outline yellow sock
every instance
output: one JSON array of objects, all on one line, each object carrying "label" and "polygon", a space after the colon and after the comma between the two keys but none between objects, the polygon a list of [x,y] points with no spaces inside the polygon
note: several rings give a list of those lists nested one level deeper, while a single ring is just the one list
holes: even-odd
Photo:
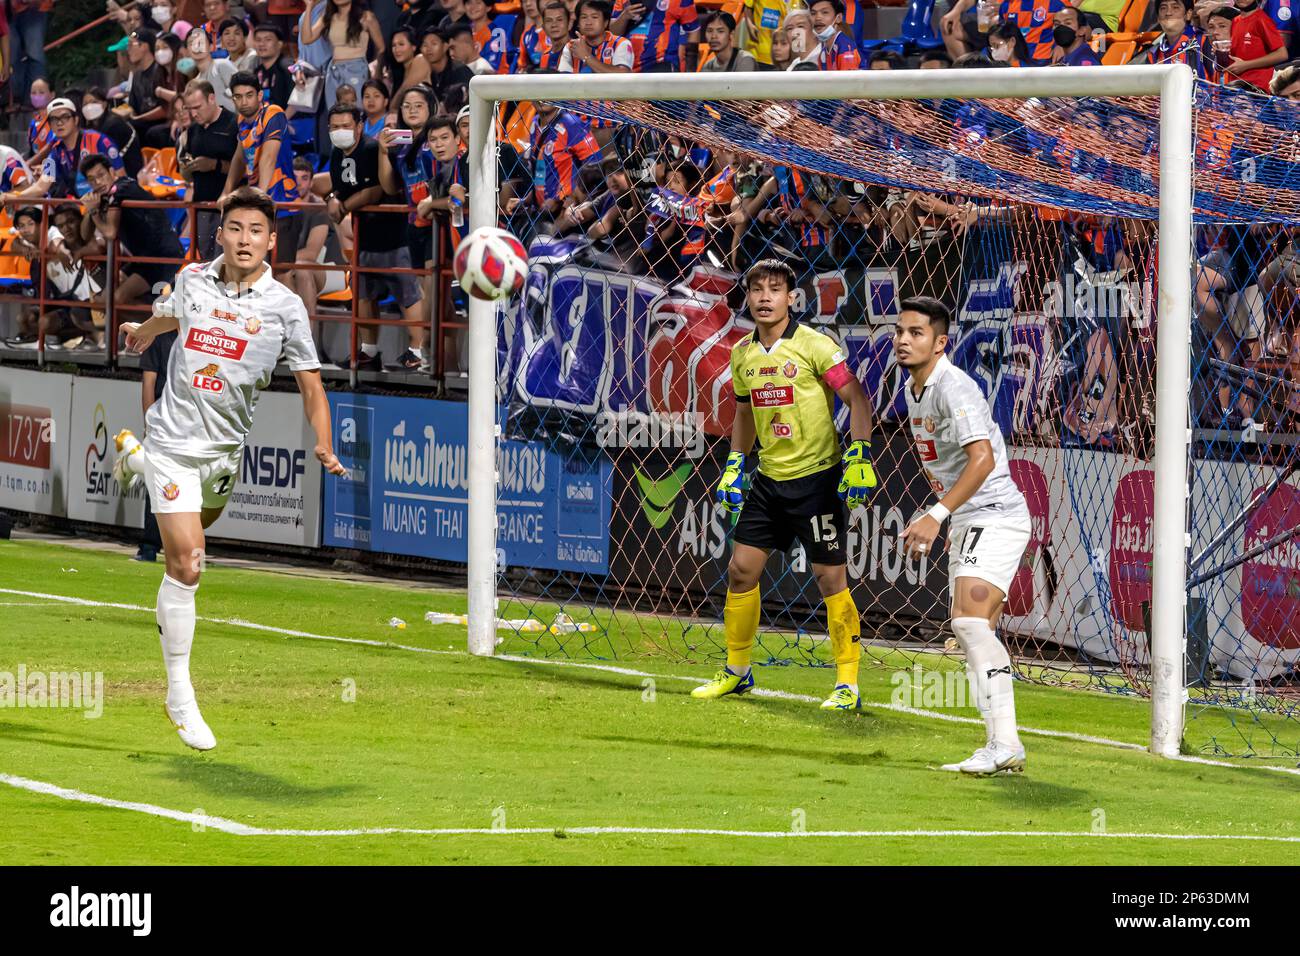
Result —
[{"label": "yellow sock", "polygon": [[727,651],[727,666],[734,672],[739,668],[749,668],[751,652],[760,618],[760,588],[757,584],[750,591],[738,593],[728,589],[724,612],[724,629]]},{"label": "yellow sock", "polygon": [[860,656],[860,615],[848,588],[825,598],[830,639],[837,672],[836,683],[857,686]]}]

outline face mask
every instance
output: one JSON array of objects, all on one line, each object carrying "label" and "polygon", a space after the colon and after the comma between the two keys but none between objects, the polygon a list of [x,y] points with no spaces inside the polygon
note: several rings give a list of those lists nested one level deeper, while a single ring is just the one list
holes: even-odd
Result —
[{"label": "face mask", "polygon": [[1076,32],[1071,28],[1067,26],[1056,26],[1053,30],[1053,38],[1056,45],[1064,48],[1068,48],[1074,44],[1077,38]]},{"label": "face mask", "polygon": [[97,103],[91,103],[83,106],[82,113],[86,120],[92,122],[97,120],[105,113],[105,105]]},{"label": "face mask", "polygon": [[165,66],[171,63],[173,55],[170,48],[164,48],[156,51],[155,58],[158,64]]},{"label": "face mask", "polygon": [[837,31],[835,25],[832,24],[822,29],[813,31],[818,40],[824,42],[831,39]]},{"label": "face mask", "polygon": [[172,14],[171,8],[164,6],[156,6],[151,8],[151,14],[154,21],[161,25],[170,22]]},{"label": "face mask", "polygon": [[189,57],[182,57],[177,64],[177,68],[179,72],[187,76],[192,76],[196,73],[197,69],[195,61]]},{"label": "face mask", "polygon": [[343,150],[347,150],[353,147],[356,141],[354,130],[330,130],[330,142],[337,148]]},{"label": "face mask", "polygon": [[1012,49],[1009,45],[1003,47],[991,48],[990,51],[992,59],[999,62],[1009,62],[1011,58]]},{"label": "face mask", "polygon": [[37,109],[43,109],[48,103],[50,98],[50,94],[40,93],[30,93],[30,100],[33,107]]}]

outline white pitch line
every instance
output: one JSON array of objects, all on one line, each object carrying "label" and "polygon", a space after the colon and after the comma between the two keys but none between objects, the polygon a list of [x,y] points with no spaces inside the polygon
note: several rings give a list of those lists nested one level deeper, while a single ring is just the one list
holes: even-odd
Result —
[{"label": "white pitch line", "polygon": [[140,813],[238,836],[299,837],[342,837],[398,835],[421,836],[509,836],[566,834],[595,836],[606,835],[714,836],[773,839],[838,838],[878,839],[895,838],[1038,838],[1188,841],[1234,841],[1300,843],[1300,836],[1241,834],[1197,834],[1125,832],[1099,833],[1088,831],[944,830],[838,830],[812,831],[620,826],[577,826],[510,828],[424,828],[390,827],[335,829],[264,828],[201,813],[180,811],[142,802],[118,800],[23,777],[0,773],[0,783],[18,789],[71,801]]},{"label": "white pitch line", "polygon": [[[384,641],[328,635],[266,625],[235,618],[197,617],[198,621],[305,639],[366,646],[425,654],[465,657],[469,655],[467,651],[433,649]],[[703,684],[707,679],[688,675],[660,674],[614,665],[535,658],[517,655],[499,654],[490,659],[550,667],[568,667],[601,671],[620,675]],[[1139,744],[1074,732],[1018,726],[1019,733],[1144,753],[1146,748]],[[983,719],[913,708],[889,703],[863,700],[862,709],[892,712],[934,720],[973,725],[983,725]],[[155,614],[155,608],[0,587],[0,593],[39,598],[82,606],[103,607]],[[1189,755],[1176,755],[1165,759],[1207,766],[1268,771],[1300,776],[1300,767],[1285,767],[1254,763],[1237,763]],[[756,696],[805,703],[821,703],[819,697],[757,687],[752,693]]]}]

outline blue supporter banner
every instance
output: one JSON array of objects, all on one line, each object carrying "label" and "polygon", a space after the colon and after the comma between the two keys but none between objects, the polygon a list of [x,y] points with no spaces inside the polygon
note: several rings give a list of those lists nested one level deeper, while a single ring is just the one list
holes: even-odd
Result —
[{"label": "blue supporter banner", "polygon": [[[467,406],[461,403],[412,398],[331,393],[330,398],[338,457],[350,473],[347,478],[324,476],[324,545],[465,562],[468,490]],[[498,447],[498,543],[507,564],[604,574],[608,570],[611,468],[607,459],[567,460],[540,442],[505,441]]]}]

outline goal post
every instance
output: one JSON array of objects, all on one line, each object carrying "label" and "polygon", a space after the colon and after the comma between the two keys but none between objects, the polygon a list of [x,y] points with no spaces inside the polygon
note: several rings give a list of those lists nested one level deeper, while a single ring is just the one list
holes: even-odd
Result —
[{"label": "goal post", "polygon": [[[685,101],[950,100],[1127,97],[1159,97],[1158,315],[1154,444],[1154,508],[1150,612],[1151,752],[1165,757],[1179,753],[1186,695],[1184,667],[1188,501],[1192,292],[1192,202],[1194,78],[1187,65],[835,72],[478,76],[469,83],[470,127],[469,221],[471,228],[498,224],[497,141],[495,114],[498,105],[522,101]],[[496,585],[498,573],[496,463],[498,395],[496,305],[469,298],[468,600],[470,653],[491,656],[497,641]]]}]

